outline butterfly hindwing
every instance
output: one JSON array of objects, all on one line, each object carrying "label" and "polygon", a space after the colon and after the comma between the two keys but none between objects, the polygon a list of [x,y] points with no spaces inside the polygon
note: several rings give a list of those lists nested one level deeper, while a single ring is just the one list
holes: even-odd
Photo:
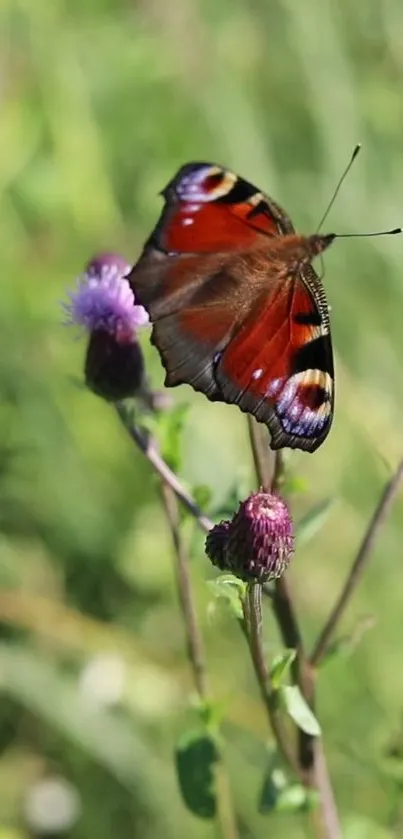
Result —
[{"label": "butterfly hindwing", "polygon": [[300,277],[274,288],[271,294],[257,303],[256,310],[242,327],[221,356],[216,368],[216,378],[226,401],[235,404],[269,426],[272,435],[271,448],[286,446],[312,451],[318,447],[329,431],[333,415],[334,388],[333,383],[333,360],[326,309],[321,311],[312,293]]}]

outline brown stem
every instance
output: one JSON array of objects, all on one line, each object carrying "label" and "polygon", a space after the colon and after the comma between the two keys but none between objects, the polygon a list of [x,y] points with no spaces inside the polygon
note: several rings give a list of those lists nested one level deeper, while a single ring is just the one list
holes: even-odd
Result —
[{"label": "brown stem", "polygon": [[[116,410],[126,430],[139,448],[147,458],[160,478],[161,495],[174,549],[174,567],[178,594],[185,630],[187,651],[193,674],[195,687],[200,700],[205,703],[210,698],[207,678],[205,654],[203,640],[198,621],[189,572],[189,558],[181,534],[178,500],[182,502],[197,520],[203,529],[209,530],[212,525],[195,503],[191,496],[187,494],[178,479],[158,453],[156,442],[151,436],[131,422],[128,413],[122,404],[116,402]],[[226,768],[222,759],[216,768],[216,781],[217,815],[222,839],[240,839]]]},{"label": "brown stem", "polygon": [[201,700],[205,701],[208,697],[208,688],[204,647],[202,638],[197,619],[188,567],[188,556],[180,534],[180,523],[177,499],[172,489],[165,481],[161,481],[161,493],[166,516],[168,522],[174,549],[175,563],[174,567],[178,594],[186,633],[186,639],[189,661],[191,662],[196,690]]},{"label": "brown stem", "polygon": [[121,421],[134,442],[146,457],[153,469],[165,483],[169,485],[181,503],[190,513],[195,518],[202,529],[207,532],[213,527],[213,523],[203,512],[198,506],[193,498],[185,489],[180,481],[175,474],[169,467],[160,455],[153,439],[145,430],[138,428],[135,424],[130,421],[129,413],[122,403],[116,403],[116,410]]},{"label": "brown stem", "polygon": [[317,668],[326,654],[341,619],[361,579],[368,562],[376,540],[396,497],[403,478],[403,460],[401,460],[394,474],[386,485],[371,519],[355,559],[348,574],[346,581],[316,642],[309,661],[313,667]]},{"label": "brown stem", "polygon": [[[292,666],[292,672],[295,681],[299,686],[304,697],[313,710],[314,704],[314,674],[310,667],[305,654],[303,639],[300,630],[291,592],[290,581],[284,576],[276,581],[274,595],[272,599],[272,606],[284,645],[289,648],[295,649],[297,654]],[[307,785],[313,786],[314,750],[315,740],[300,729],[298,729],[299,771]]]},{"label": "brown stem", "polygon": [[273,453],[269,450],[266,429],[261,424],[257,424],[253,417],[248,415],[247,419],[249,436],[253,459],[256,474],[259,485],[263,488],[270,489],[274,486],[275,466],[275,459]]},{"label": "brown stem", "polygon": [[247,585],[246,595],[243,599],[243,614],[242,629],[247,640],[255,673],[259,686],[262,698],[273,733],[280,751],[286,763],[298,774],[298,766],[295,753],[287,731],[284,726],[276,695],[270,684],[270,676],[263,647],[262,632],[262,586],[256,582]]},{"label": "brown stem", "polygon": [[[274,610],[284,642],[297,650],[294,673],[304,697],[313,704],[314,682],[314,673],[307,660],[303,649],[302,640],[289,586],[284,579],[277,583],[274,596]],[[118,415],[132,439],[146,457],[154,470],[169,486],[178,499],[194,517],[203,531],[208,532],[213,525],[162,458],[149,436],[130,422],[128,414],[124,407],[118,404],[116,407]],[[341,834],[336,807],[324,757],[321,742],[317,739],[313,754],[314,768],[315,786],[320,794],[321,804],[320,812],[316,822],[317,834],[324,839],[340,839]],[[263,487],[276,489],[281,483],[283,471],[281,454],[277,451],[275,460],[262,436],[255,433],[252,421],[249,425],[252,449],[259,483]],[[237,839],[237,830],[234,818],[227,819],[234,829],[232,834],[228,831],[222,835]],[[299,763],[300,773],[308,780],[304,769],[305,759],[302,758],[300,746]],[[229,813],[233,813],[231,801],[228,808]],[[290,766],[294,763],[289,754]],[[255,426],[262,432],[261,426]]]},{"label": "brown stem", "polygon": [[[189,558],[181,537],[178,503],[174,490],[165,481],[161,481],[161,491],[163,503],[170,529],[175,555],[175,570],[178,594],[185,628],[187,649],[193,672],[195,686],[200,699],[204,702],[209,699],[209,691],[207,679],[205,656],[203,641],[198,622],[189,573]],[[228,776],[222,760],[216,768],[216,789],[218,817],[220,825],[221,836],[225,839],[239,839]]]},{"label": "brown stem", "polygon": [[[313,823],[318,837],[322,839],[340,839],[341,833],[337,810],[320,739],[311,737],[302,731],[298,730],[299,745],[298,752],[299,773],[303,778],[306,785],[316,788],[319,794],[320,802],[319,812],[313,815]],[[314,710],[315,690],[314,671],[305,653],[302,636],[292,597],[288,578],[284,577],[276,583],[272,600],[273,608],[284,643],[296,649],[297,653],[293,668],[293,675],[306,701]],[[272,453],[268,445],[266,430],[252,418],[248,416],[248,423],[252,452],[259,484],[268,491],[278,490],[283,478],[284,467],[281,452]]]}]

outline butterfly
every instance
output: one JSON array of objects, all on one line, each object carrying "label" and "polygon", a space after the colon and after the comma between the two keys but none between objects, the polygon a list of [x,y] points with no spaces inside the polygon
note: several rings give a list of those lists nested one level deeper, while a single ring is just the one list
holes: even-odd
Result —
[{"label": "butterfly", "polygon": [[158,350],[166,372],[165,384],[172,387],[186,382],[211,400],[234,404],[268,426],[272,450],[288,447],[313,452],[323,443],[331,428],[334,406],[334,368],[327,299],[322,283],[312,267],[311,261],[332,243],[335,234],[304,236],[296,234],[290,218],[279,205],[244,179],[215,164],[194,162],[181,167],[162,193],[166,202],[156,226],[128,278],[137,300],[147,311],[153,326],[151,340]]}]

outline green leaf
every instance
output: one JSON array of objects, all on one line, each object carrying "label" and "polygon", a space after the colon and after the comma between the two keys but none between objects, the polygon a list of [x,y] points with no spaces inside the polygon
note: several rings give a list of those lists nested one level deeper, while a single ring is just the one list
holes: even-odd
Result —
[{"label": "green leaf", "polygon": [[286,711],[302,731],[312,736],[320,736],[321,730],[317,720],[304,698],[298,686],[294,685],[292,686],[281,686],[279,692]]},{"label": "green leaf", "polygon": [[258,812],[262,814],[269,813],[276,809],[276,806],[282,791],[287,786],[287,780],[283,770],[278,767],[273,769],[273,761],[271,761],[264,778],[258,804]]},{"label": "green leaf", "polygon": [[303,785],[296,783],[289,783],[283,770],[278,766],[273,766],[272,760],[264,779],[259,799],[258,810],[261,814],[266,814],[274,811],[287,813],[310,809],[316,806],[318,801],[317,795],[311,795],[311,790],[305,789]]},{"label": "green leaf", "polygon": [[[246,589],[246,584],[233,575],[229,574],[222,574],[214,580],[208,581],[208,585],[212,592],[214,600],[224,599],[229,607],[232,614],[238,620],[243,620],[243,615],[242,600],[245,595]],[[215,603],[210,604],[209,612],[210,616],[215,611],[214,607]]]},{"label": "green leaf", "polygon": [[182,734],[176,748],[175,755],[175,761],[178,780],[181,793],[184,803],[189,810],[200,818],[207,819],[214,818],[216,811],[215,782],[215,766],[219,759],[219,755],[215,741],[205,733],[193,730]]},{"label": "green leaf", "polygon": [[285,651],[274,657],[270,671],[270,678],[272,686],[275,690],[279,688],[283,680],[296,656],[296,650],[292,649],[286,649]]},{"label": "green leaf", "polygon": [[306,789],[300,784],[291,784],[282,791],[279,796],[275,808],[277,812],[298,812],[307,808],[308,798]]},{"label": "green leaf", "polygon": [[319,532],[325,523],[335,502],[335,499],[326,499],[310,509],[295,526],[295,535],[298,546],[306,544]]}]

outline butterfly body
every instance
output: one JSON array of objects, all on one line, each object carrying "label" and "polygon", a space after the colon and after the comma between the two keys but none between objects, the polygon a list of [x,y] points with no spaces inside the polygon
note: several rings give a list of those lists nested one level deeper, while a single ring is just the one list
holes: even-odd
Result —
[{"label": "butterfly body", "polygon": [[328,435],[333,415],[333,363],[328,310],[324,289],[311,264],[312,259],[330,245],[335,236],[298,236],[289,218],[278,205],[250,184],[218,166],[200,163],[183,167],[162,193],[166,203],[160,218],[129,278],[137,299],[148,311],[153,327],[152,340],[158,349],[166,371],[166,384],[171,387],[186,382],[212,400],[234,404],[267,424],[271,431],[271,448],[288,447],[314,451]]}]

